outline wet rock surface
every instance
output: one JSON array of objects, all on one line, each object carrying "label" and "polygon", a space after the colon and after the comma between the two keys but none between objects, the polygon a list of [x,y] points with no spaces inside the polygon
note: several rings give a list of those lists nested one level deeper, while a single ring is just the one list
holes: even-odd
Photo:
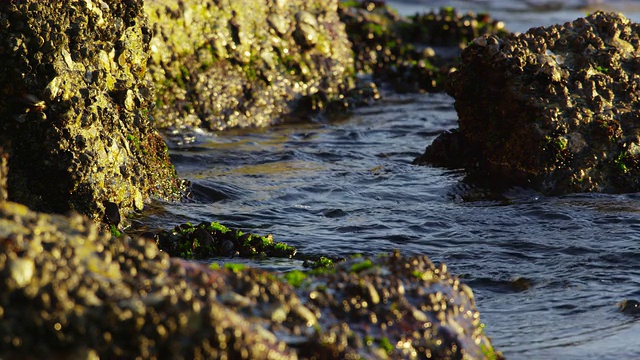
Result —
[{"label": "wet rock surface", "polygon": [[636,300],[628,299],[623,301],[618,304],[618,305],[620,312],[627,314],[636,316],[640,315],[640,303]]},{"label": "wet rock surface", "polygon": [[105,201],[116,203],[124,214],[140,208],[151,196],[168,200],[180,197],[181,185],[169,160],[165,143],[149,122],[149,110],[153,96],[153,87],[145,78],[151,30],[142,9],[142,1],[108,4],[101,2],[52,1],[26,1],[22,2],[1,2],[0,7],[0,97],[0,144],[9,155],[8,198],[39,210],[51,212],[63,212],[73,209],[97,219],[102,216]]},{"label": "wet rock surface", "polygon": [[2,247],[0,266],[2,277],[0,284],[0,351],[2,356],[45,358],[86,354],[103,358],[219,358],[225,356],[232,358],[264,358],[270,357],[295,358],[294,354],[272,334],[217,301],[216,297],[231,296],[211,285],[222,276],[210,271],[211,276],[189,277],[186,271],[191,265],[180,260],[171,260],[166,253],[160,252],[154,242],[145,239],[115,238],[100,232],[93,222],[78,215],[67,217],[35,213],[18,204],[6,202],[0,205],[0,240]]},{"label": "wet rock surface", "polygon": [[0,355],[7,358],[69,356],[112,358],[190,358],[347,358],[354,355],[369,358],[460,358],[479,359],[497,356],[483,331],[470,289],[449,274],[443,265],[436,267],[424,257],[404,258],[397,254],[372,258],[354,258],[327,269],[277,274],[230,264],[221,269],[170,257],[148,239],[115,238],[100,232],[92,221],[79,215],[63,216],[36,213],[19,204],[5,202],[0,205],[0,273]]},{"label": "wet rock surface", "polygon": [[403,18],[392,8],[379,1],[351,1],[341,3],[339,10],[341,19],[346,25],[346,30],[353,47],[355,55],[355,67],[358,72],[365,74],[373,74],[375,79],[379,82],[391,84],[396,91],[404,92],[425,91],[443,91],[446,77],[459,61],[460,49],[466,47],[469,41],[481,35],[488,34],[503,36],[507,34],[503,23],[495,20],[486,14],[461,14],[450,8],[443,8],[439,11],[419,14]]},{"label": "wet rock surface", "polygon": [[[620,14],[599,12],[563,25],[531,29],[525,34],[509,36],[503,39],[491,36],[479,38],[462,53],[463,64],[451,77],[447,91],[456,99],[455,106],[459,116],[459,133],[455,137],[449,134],[439,138],[416,162],[446,165],[451,158],[461,157],[464,164],[475,168],[478,163],[481,169],[504,181],[527,185],[551,194],[578,192],[635,192],[640,190],[640,137],[637,128],[639,113],[638,87],[640,62],[637,55],[640,27]],[[446,149],[462,151],[448,153]]]},{"label": "wet rock surface", "polygon": [[[377,258],[354,258],[337,264],[335,270],[308,278],[309,285],[302,284],[299,290],[306,306],[315,313],[323,331],[320,335],[320,343],[330,344],[324,354],[345,358],[361,356],[365,358],[413,358],[470,359],[501,358],[500,353],[495,352],[484,332],[475,306],[471,289],[449,274],[445,265],[436,266],[423,256],[405,258],[395,253]],[[319,352],[317,344],[310,344],[309,348]]]},{"label": "wet rock surface", "polygon": [[157,86],[156,108],[153,112],[157,126],[163,128],[202,127],[214,131],[233,127],[264,126],[278,122],[307,117],[331,104],[346,105],[345,94],[354,88],[353,77],[353,57],[349,42],[337,14],[338,0],[290,1],[246,0],[242,1],[176,1],[154,0],[144,4],[153,28],[149,77]]}]

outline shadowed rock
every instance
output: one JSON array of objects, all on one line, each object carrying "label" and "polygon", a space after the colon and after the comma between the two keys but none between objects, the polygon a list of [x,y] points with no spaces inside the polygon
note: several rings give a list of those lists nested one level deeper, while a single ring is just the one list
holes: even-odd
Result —
[{"label": "shadowed rock", "polygon": [[503,23],[492,19],[486,14],[461,14],[449,7],[436,12],[424,13],[406,17],[399,15],[394,9],[380,1],[350,1],[341,3],[339,10],[341,20],[346,24],[346,30],[354,50],[356,71],[365,74],[373,74],[376,81],[391,84],[396,91],[404,92],[417,91],[443,91],[444,81],[449,72],[458,62],[461,49],[467,46],[469,41],[482,34],[507,35]]},{"label": "shadowed rock", "polygon": [[7,200],[7,175],[8,177],[7,159],[6,154],[0,146],[0,202]]},{"label": "shadowed rock", "polygon": [[142,208],[150,196],[166,199],[180,198],[181,185],[169,160],[165,143],[149,122],[149,111],[153,97],[153,87],[145,78],[151,32],[142,9],[142,0],[115,3],[64,1],[51,1],[0,2],[0,144],[9,155],[9,169],[8,184],[9,198],[43,211],[64,212],[73,209],[97,219],[102,218],[104,201],[115,202],[123,213]]},{"label": "shadowed rock", "polygon": [[79,215],[63,216],[36,213],[19,204],[4,202],[0,206],[0,358],[90,358],[185,358],[281,359],[408,358],[475,359],[500,358],[483,331],[471,290],[449,274],[444,265],[435,266],[424,256],[404,258],[397,254],[372,258],[356,258],[337,264],[334,268],[279,274],[232,264],[219,268],[169,257],[148,239],[114,238],[100,231],[92,221]]},{"label": "shadowed rock", "polygon": [[[478,37],[462,54],[463,62],[458,71],[451,75],[447,90],[455,99],[455,107],[459,117],[459,135],[444,134],[415,162],[447,165],[453,157],[471,168],[487,171],[499,182],[509,180],[553,194],[576,192],[634,192],[640,190],[640,134],[638,127],[640,104],[638,97],[640,61],[637,50],[640,45],[640,26],[619,14],[601,12],[561,25],[535,28],[522,35],[512,35],[502,39],[492,36]],[[443,154],[442,149],[451,149],[453,153]]]}]

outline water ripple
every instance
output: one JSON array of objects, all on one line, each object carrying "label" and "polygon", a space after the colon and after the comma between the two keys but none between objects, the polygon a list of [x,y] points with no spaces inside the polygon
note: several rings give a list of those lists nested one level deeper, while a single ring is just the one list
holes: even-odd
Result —
[{"label": "water ripple", "polygon": [[166,228],[169,221],[185,222],[220,221],[230,226],[265,234],[272,233],[277,240],[287,242],[306,254],[341,256],[357,253],[376,254],[399,249],[406,254],[426,254],[435,262],[443,262],[474,290],[483,321],[496,346],[510,359],[547,358],[640,358],[640,326],[637,320],[618,312],[616,304],[625,299],[640,299],[640,194],[613,195],[583,194],[558,197],[546,197],[527,189],[515,188],[500,192],[469,183],[461,171],[410,165],[411,161],[441,131],[455,126],[456,116],[452,100],[443,94],[434,95],[400,96],[380,105],[360,109],[350,118],[339,122],[287,125],[259,131],[242,131],[213,135],[200,134],[195,144],[171,149],[171,156],[180,175],[193,181],[193,199],[183,204],[168,204],[143,220],[146,226]]}]

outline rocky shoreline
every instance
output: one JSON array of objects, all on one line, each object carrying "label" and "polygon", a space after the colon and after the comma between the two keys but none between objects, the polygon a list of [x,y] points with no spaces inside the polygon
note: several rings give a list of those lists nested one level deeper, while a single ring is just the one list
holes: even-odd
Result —
[{"label": "rocky shoreline", "polygon": [[[297,258],[296,250],[266,235],[246,234],[217,223],[190,224],[133,237],[121,233],[129,217],[152,200],[180,201],[188,193],[188,183],[180,179],[171,164],[164,137],[196,127],[217,131],[234,127],[255,127],[345,113],[351,107],[378,99],[377,86],[392,86],[397,92],[447,90],[455,99],[461,128],[442,135],[417,162],[466,168],[554,193],[582,191],[638,191],[638,135],[635,131],[636,106],[638,27],[619,14],[598,13],[561,26],[534,29],[522,35],[512,35],[488,15],[460,14],[451,9],[404,18],[379,1],[296,0],[190,1],[135,1],[112,3],[68,0],[0,3],[0,119],[0,272],[0,357],[149,358],[399,358],[496,359],[502,357],[485,334],[471,289],[423,256],[404,257],[397,253],[371,258],[354,257],[341,261],[317,260],[313,269],[279,274],[233,265],[215,269],[187,260],[215,256],[272,256]],[[622,310],[638,309],[631,301]]]},{"label": "rocky shoreline", "polygon": [[436,267],[425,257],[404,258],[397,254],[371,258],[356,258],[325,268],[306,273],[295,271],[279,275],[256,269],[228,265],[221,269],[173,258],[158,249],[152,238],[113,238],[90,220],[80,215],[65,216],[36,213],[19,204],[5,202],[0,205],[0,237],[4,251],[0,255],[3,279],[0,283],[0,331],[3,357],[144,358],[244,358],[248,359],[279,358],[422,358],[429,353],[436,358],[495,358],[495,354],[480,322],[471,290],[448,273],[444,265]]}]

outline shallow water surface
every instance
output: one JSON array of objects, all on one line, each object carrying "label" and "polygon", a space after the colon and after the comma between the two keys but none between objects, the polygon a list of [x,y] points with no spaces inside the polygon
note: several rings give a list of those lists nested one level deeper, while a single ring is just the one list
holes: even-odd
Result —
[{"label": "shallow water surface", "polygon": [[[482,319],[497,348],[510,359],[549,358],[640,358],[640,319],[619,312],[615,304],[625,299],[640,299],[640,195],[579,194],[559,197],[545,197],[528,189],[512,189],[499,194],[467,184],[463,172],[410,164],[441,131],[456,126],[456,116],[452,99],[442,93],[406,96],[393,96],[374,106],[356,110],[353,116],[341,121],[282,126],[252,132],[240,131],[214,135],[198,134],[195,143],[172,149],[171,153],[178,172],[193,182],[193,199],[190,203],[165,205],[162,211],[145,219],[146,225],[166,228],[176,222],[221,221],[227,225],[262,234],[273,233],[276,240],[291,244],[306,254],[342,256],[355,253],[374,254],[400,249],[403,254],[427,254],[434,262],[443,262],[473,288]],[[253,264],[274,270],[284,270],[302,266],[299,261],[265,260]]]}]

